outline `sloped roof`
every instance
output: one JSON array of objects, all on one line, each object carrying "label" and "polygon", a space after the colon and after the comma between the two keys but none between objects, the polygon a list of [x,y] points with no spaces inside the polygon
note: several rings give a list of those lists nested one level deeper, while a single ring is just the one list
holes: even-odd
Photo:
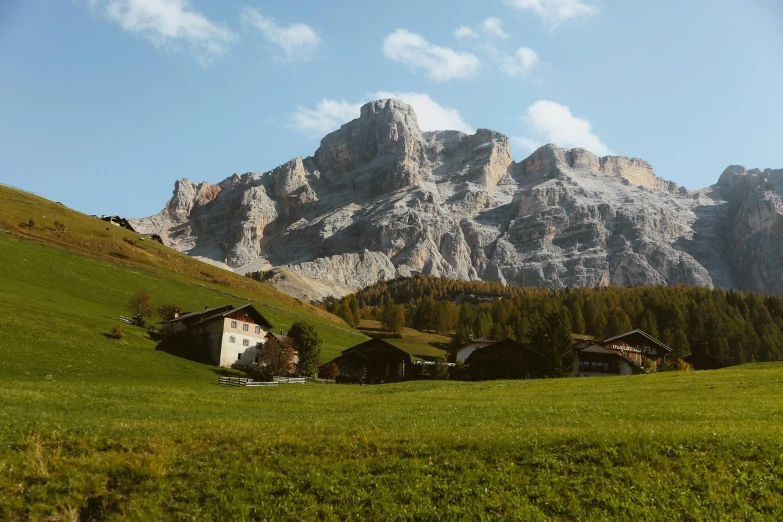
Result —
[{"label": "sloped roof", "polygon": [[175,318],[164,322],[165,323],[172,323],[196,317],[202,315],[206,315],[201,319],[203,320],[207,317],[211,317],[219,314],[227,310],[232,310],[234,309],[233,305],[229,304],[214,308],[205,308],[207,309],[182,314]]},{"label": "sloped roof", "polygon": [[226,317],[236,312],[241,311],[254,319],[259,325],[269,329],[274,327],[252,304],[246,304],[235,309],[232,305],[225,305],[220,307],[207,309],[195,312],[184,314],[172,320],[166,321],[166,323],[173,323],[187,319],[198,318],[199,320],[188,325],[191,326],[209,321],[219,317]]},{"label": "sloped roof", "polygon": [[471,359],[475,359],[500,350],[507,349],[511,349],[529,353],[542,361],[546,361],[546,358],[538,352],[521,344],[515,340],[510,338],[506,338],[484,347],[480,350],[474,350],[465,362],[470,365]]},{"label": "sloped roof", "polygon": [[579,351],[578,354],[587,353],[606,355],[617,357],[636,367],[640,367],[636,362],[629,358],[615,351],[608,349],[603,346],[595,344],[597,345],[592,345]]},{"label": "sloped roof", "polygon": [[670,353],[672,349],[663,343],[640,329],[634,329],[634,330],[618,335],[605,339],[604,339],[603,343],[622,340],[629,337],[634,336],[640,336],[651,343],[652,343]]}]

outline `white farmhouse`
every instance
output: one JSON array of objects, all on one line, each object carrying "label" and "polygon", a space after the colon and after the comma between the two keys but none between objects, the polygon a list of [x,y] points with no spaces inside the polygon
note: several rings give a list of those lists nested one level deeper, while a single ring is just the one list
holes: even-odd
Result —
[{"label": "white farmhouse", "polygon": [[184,314],[163,323],[170,325],[180,325],[180,332],[162,342],[158,349],[190,359],[221,367],[238,367],[247,366],[255,361],[257,345],[265,343],[267,334],[274,326],[251,305],[247,304],[236,309],[232,304]]}]

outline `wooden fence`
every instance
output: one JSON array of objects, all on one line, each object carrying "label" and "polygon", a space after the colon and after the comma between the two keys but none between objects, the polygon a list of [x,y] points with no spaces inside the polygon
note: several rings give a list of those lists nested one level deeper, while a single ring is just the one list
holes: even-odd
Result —
[{"label": "wooden fence", "polygon": [[276,386],[279,384],[276,382],[270,382],[256,381],[252,379],[248,378],[234,377],[219,377],[219,384],[227,386],[241,386],[239,387],[248,386]]},{"label": "wooden fence", "polygon": [[306,377],[287,377],[273,376],[273,381],[276,383],[300,384],[306,384]]}]

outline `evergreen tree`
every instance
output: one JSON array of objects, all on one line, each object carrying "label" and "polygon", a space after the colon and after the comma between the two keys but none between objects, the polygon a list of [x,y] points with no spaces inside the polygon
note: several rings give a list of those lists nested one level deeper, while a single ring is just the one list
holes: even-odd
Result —
[{"label": "evergreen tree", "polygon": [[659,338],[659,333],[658,329],[657,322],[655,315],[650,309],[646,309],[642,315],[642,318],[639,324],[639,328],[651,336],[655,338]]},{"label": "evergreen tree", "polygon": [[296,373],[301,376],[315,376],[320,359],[322,340],[314,325],[308,322],[296,322],[290,328],[288,335],[291,339],[294,349],[298,354],[298,361],[296,367]]},{"label": "evergreen tree", "polygon": [[548,365],[547,374],[552,377],[562,377],[567,375],[572,371],[574,359],[572,334],[570,324],[561,306],[551,306],[540,315],[536,317],[533,323],[527,345],[532,349],[539,352],[546,358]]},{"label": "evergreen tree", "polygon": [[673,335],[669,345],[672,349],[670,356],[673,363],[687,356],[691,353],[689,343],[687,337],[682,329],[678,329]]},{"label": "evergreen tree", "polygon": [[571,315],[572,332],[578,334],[584,334],[586,327],[585,320],[580,307],[574,303],[569,307]]}]

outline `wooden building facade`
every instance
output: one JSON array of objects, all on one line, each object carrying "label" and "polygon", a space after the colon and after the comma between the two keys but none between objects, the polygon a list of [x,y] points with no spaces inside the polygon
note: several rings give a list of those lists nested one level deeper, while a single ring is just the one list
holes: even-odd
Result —
[{"label": "wooden building facade", "polygon": [[472,351],[466,360],[468,374],[472,380],[517,379],[542,378],[546,376],[547,364],[545,357],[537,352],[524,346],[513,339],[508,338],[488,345],[480,349]]},{"label": "wooden building facade", "polygon": [[349,383],[359,383],[366,384],[396,382],[404,380],[411,365],[411,355],[381,339],[371,339],[365,342],[343,351],[341,355],[335,358],[332,362],[338,366],[339,372],[336,378],[336,382]]},{"label": "wooden building facade", "polygon": [[626,375],[644,372],[648,369],[660,369],[672,349],[653,337],[639,329],[611,337],[581,350],[577,350],[574,363],[573,375],[578,377],[616,375]]}]

